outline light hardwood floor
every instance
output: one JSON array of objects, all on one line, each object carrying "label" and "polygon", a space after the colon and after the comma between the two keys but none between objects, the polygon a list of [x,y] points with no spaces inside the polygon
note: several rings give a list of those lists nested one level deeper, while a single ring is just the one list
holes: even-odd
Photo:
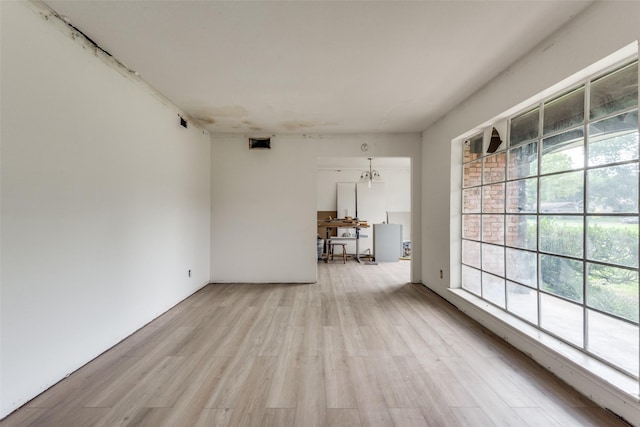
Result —
[{"label": "light hardwood floor", "polygon": [[408,283],[408,262],[368,265],[352,262],[319,264],[319,284],[287,285],[211,284],[3,420],[1,426],[350,426],[617,426],[623,424],[466,317],[421,285]]}]

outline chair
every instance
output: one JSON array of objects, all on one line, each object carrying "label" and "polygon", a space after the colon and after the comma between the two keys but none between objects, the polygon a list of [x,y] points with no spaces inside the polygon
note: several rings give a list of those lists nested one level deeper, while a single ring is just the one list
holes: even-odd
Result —
[{"label": "chair", "polygon": [[329,244],[330,248],[329,251],[331,259],[332,261],[334,258],[334,251],[336,246],[341,246],[342,248],[342,253],[343,263],[347,264],[346,263],[347,258],[346,247],[346,243],[330,242]]}]

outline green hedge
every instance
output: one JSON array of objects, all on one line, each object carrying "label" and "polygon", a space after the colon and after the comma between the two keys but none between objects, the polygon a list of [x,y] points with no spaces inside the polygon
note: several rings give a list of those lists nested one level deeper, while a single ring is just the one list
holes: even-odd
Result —
[{"label": "green hedge", "polygon": [[[589,285],[587,299],[588,306],[637,322],[639,317],[638,296],[638,272],[630,269],[613,267],[587,262],[587,281]],[[607,226],[593,225],[588,228],[587,235],[589,240],[587,258],[623,266],[636,267],[638,262],[638,226],[629,227],[624,224],[608,224]],[[583,262],[542,254],[541,267],[542,289],[571,300],[582,302],[584,298],[583,289]],[[581,258],[583,245],[583,229],[580,224],[549,217],[545,217],[540,222],[541,250]],[[528,232],[535,232],[533,225]]]}]

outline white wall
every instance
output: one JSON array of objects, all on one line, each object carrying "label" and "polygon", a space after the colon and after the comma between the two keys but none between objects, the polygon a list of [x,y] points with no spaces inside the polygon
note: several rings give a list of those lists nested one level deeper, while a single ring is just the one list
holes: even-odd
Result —
[{"label": "white wall", "polygon": [[27,2],[0,2],[1,18],[2,83],[1,112],[1,318],[0,418],[66,376],[209,282],[210,167],[210,142],[208,134],[192,126],[187,130],[178,125],[177,109],[125,74],[108,65],[80,40],[72,40],[67,30],[34,12]]},{"label": "white wall", "polygon": [[309,141],[298,141],[290,137],[272,138],[272,150],[249,150],[247,138],[240,136],[218,137],[212,137],[212,189],[211,278],[213,282],[314,282],[316,257],[313,250],[305,251],[304,247],[315,248],[315,159],[307,155],[311,145]]},{"label": "white wall", "polygon": [[[460,150],[456,145],[452,151],[452,140],[508,110],[640,38],[640,2],[597,2],[482,89],[468,99],[423,133],[422,178],[423,193],[422,270],[423,283],[513,343],[563,378],[579,390],[628,419],[640,419],[638,401],[628,402],[606,387],[596,387],[584,377],[584,373],[561,358],[545,354],[533,344],[524,341],[512,330],[498,326],[492,319],[446,289],[459,286],[460,190],[460,173],[458,167],[460,160]],[[438,276],[441,268],[445,273],[444,280]]]},{"label": "white wall", "polygon": [[[212,176],[211,271],[211,282],[315,282],[317,266],[316,226],[317,194],[317,157],[363,157],[359,146],[366,141],[369,147],[368,155],[375,157],[410,157],[418,166],[420,157],[420,134],[389,135],[277,135],[272,138],[272,149],[263,151],[249,150],[246,135],[212,135]],[[415,229],[419,229],[420,201],[420,167],[413,168],[412,203],[411,208]],[[420,281],[420,263],[416,262],[412,267],[412,280]],[[412,251],[420,251],[419,243]]]}]

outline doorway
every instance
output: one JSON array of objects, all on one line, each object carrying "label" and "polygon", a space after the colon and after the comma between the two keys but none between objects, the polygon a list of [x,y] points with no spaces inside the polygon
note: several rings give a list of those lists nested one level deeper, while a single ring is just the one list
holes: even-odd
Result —
[{"label": "doorway", "polygon": [[[362,261],[375,261],[375,249],[374,224],[400,224],[400,244],[398,262],[413,263],[411,248],[412,238],[411,202],[412,192],[412,166],[410,157],[379,157],[375,158],[359,157],[317,157],[317,207],[318,219],[354,217],[361,221],[367,221],[369,228],[360,229],[361,237],[359,241],[359,255]],[[348,242],[347,251],[352,259],[356,257],[356,242]],[[338,236],[347,236],[354,230],[338,229],[331,233]],[[325,239],[325,230],[319,230],[319,238]],[[368,175],[373,170],[373,179],[369,180]]]}]

